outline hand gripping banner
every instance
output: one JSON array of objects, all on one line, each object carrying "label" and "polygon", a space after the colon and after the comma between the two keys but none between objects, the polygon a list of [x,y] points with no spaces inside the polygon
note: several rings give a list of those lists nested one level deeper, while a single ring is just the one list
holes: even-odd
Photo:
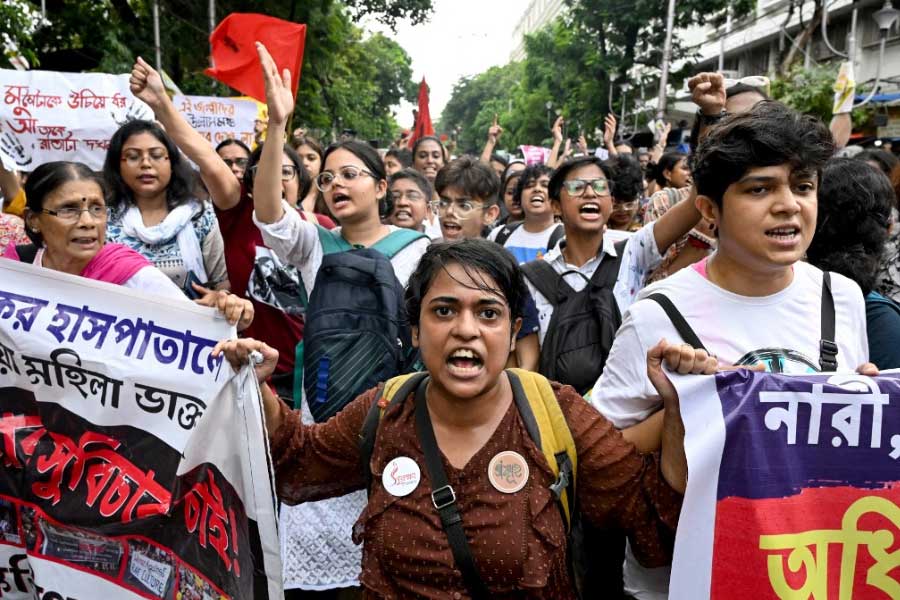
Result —
[{"label": "hand gripping banner", "polygon": [[189,303],[160,299],[119,287],[6,260],[0,262],[0,598],[133,599],[200,600],[281,598],[280,566],[271,478],[257,386],[251,368],[235,374],[224,360],[211,358],[214,343],[235,333],[214,311]]},{"label": "hand gripping banner", "polygon": [[711,376],[673,377],[681,402],[686,434],[689,482],[677,534],[670,592],[671,599],[786,600],[886,600],[900,598],[900,373],[885,373],[875,378],[852,374],[782,375],[736,371]]}]

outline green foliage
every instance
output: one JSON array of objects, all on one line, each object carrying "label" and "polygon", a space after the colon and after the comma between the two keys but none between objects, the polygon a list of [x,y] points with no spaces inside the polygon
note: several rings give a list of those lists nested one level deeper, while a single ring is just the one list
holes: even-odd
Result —
[{"label": "green foliage", "polygon": [[[308,25],[304,57],[293,126],[304,127],[326,139],[342,128],[355,128],[364,139],[390,140],[398,129],[390,109],[402,99],[415,100],[416,86],[412,80],[411,59],[400,46],[380,33],[366,39],[354,21],[368,14],[393,27],[400,18],[420,22],[430,13],[432,0],[216,0],[217,21],[234,12],[256,12]],[[59,0],[48,4],[48,26],[29,30],[26,0],[4,0],[0,5],[0,31],[14,32],[14,40],[36,68],[66,71],[128,72],[138,54],[154,64],[152,0]],[[233,95],[238,94],[202,74],[209,61],[207,2],[195,0],[159,0],[163,68],[185,94],[208,95]]]},{"label": "green foliage", "polygon": [[[771,96],[800,112],[816,116],[827,123],[831,119],[834,94],[833,86],[840,66],[835,63],[822,65],[806,69],[799,65],[794,66],[786,75],[772,81]],[[865,125],[873,117],[874,109],[869,106],[853,110],[851,115],[855,129]]]},{"label": "green foliage", "polygon": [[[493,112],[498,112],[504,132],[499,143],[510,150],[522,143],[550,143],[550,128],[558,110],[567,120],[565,135],[574,139],[581,133],[595,143],[599,142],[594,132],[602,128],[603,119],[610,106],[610,81],[613,89],[612,107],[618,113],[622,106],[621,84],[632,85],[626,102],[630,111],[641,83],[645,84],[645,97],[654,98],[664,42],[667,2],[660,0],[566,0],[568,11],[543,29],[525,38],[526,58],[520,65],[495,68],[459,82],[441,118],[441,129],[449,134],[459,126],[460,145],[463,150],[483,145]],[[676,30],[724,18],[724,8],[730,4],[733,16],[740,17],[753,8],[755,0],[679,0],[676,6]],[[676,36],[673,41],[672,60],[691,59],[689,52]],[[642,82],[634,75],[636,66],[651,67]],[[685,73],[670,73],[670,83],[678,86]],[[507,73],[522,74],[507,84],[504,78]],[[552,102],[549,118],[546,103]]]}]

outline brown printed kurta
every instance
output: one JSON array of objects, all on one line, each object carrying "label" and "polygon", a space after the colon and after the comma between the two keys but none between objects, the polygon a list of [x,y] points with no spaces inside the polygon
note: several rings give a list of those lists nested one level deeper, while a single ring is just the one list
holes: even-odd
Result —
[{"label": "brown printed kurta", "polygon": [[[567,569],[565,524],[549,486],[556,480],[539,448],[532,442],[513,402],[492,436],[461,471],[443,459],[450,486],[455,490],[467,537],[480,574],[496,599],[566,599],[574,597]],[[355,541],[364,544],[361,582],[370,598],[464,598],[469,596],[454,560],[438,514],[430,499],[431,486],[415,428],[413,395],[384,415],[371,461],[372,485],[369,502],[353,531]],[[667,564],[682,497],[663,481],[655,455],[640,455],[607,420],[569,386],[552,385],[576,442],[578,463],[577,492],[580,515],[596,527],[615,526],[627,530],[638,557],[650,567]],[[278,496],[290,504],[344,494],[365,487],[359,448],[363,422],[376,394],[374,389],[362,395],[326,423],[304,426],[297,414],[282,406],[284,422],[272,440]],[[488,480],[488,464],[495,455],[506,450],[514,450],[526,458],[531,472],[526,487],[514,494],[499,493]],[[422,479],[412,494],[395,498],[382,487],[381,476],[387,463],[403,455],[418,463]]]}]

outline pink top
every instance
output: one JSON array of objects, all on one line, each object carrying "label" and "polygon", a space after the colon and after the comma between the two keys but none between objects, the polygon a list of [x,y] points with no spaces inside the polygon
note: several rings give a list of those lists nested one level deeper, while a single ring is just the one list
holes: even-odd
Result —
[{"label": "pink top", "polygon": [[705,279],[708,279],[707,270],[707,266],[708,256],[701,260],[691,265],[692,268]]},{"label": "pink top", "polygon": [[[84,268],[80,275],[90,279],[121,285],[128,281],[139,271],[145,267],[152,266],[150,262],[140,254],[124,245],[113,243],[106,243]],[[2,257],[14,260],[20,260],[15,245],[10,245]]]}]

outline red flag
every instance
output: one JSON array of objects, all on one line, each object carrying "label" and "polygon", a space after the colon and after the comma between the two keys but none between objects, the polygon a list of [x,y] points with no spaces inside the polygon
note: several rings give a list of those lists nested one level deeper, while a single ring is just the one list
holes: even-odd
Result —
[{"label": "red flag", "polygon": [[205,74],[261,102],[265,102],[264,82],[255,44],[256,40],[263,43],[273,58],[280,72],[285,68],[290,70],[294,88],[293,92],[295,97],[300,77],[305,40],[306,26],[259,14],[249,13],[231,13],[220,23],[210,36],[212,67],[205,70]]},{"label": "red flag", "polygon": [[434,135],[435,134],[430,115],[429,104],[429,91],[424,76],[419,86],[418,103],[418,108],[413,132],[409,142],[409,147],[412,148],[418,138]]}]

